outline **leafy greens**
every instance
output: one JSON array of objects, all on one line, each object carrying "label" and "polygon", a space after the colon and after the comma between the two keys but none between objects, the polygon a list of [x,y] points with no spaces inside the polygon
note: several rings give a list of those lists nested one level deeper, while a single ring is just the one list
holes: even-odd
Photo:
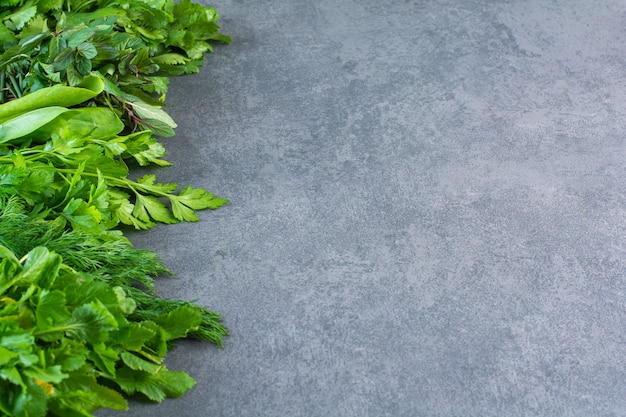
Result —
[{"label": "leafy greens", "polygon": [[135,301],[127,296],[124,290],[95,279],[89,274],[76,271],[62,261],[62,257],[41,246],[35,247],[20,259],[5,246],[0,246],[0,374],[0,409],[6,416],[51,416],[89,415],[100,407],[127,409],[127,402],[118,390],[128,394],[139,392],[156,401],[179,396],[196,383],[184,372],[168,370],[162,362],[170,339],[186,336],[188,331],[199,326],[201,319],[199,312],[190,307],[181,306],[171,312],[158,315],[152,320],[135,321],[129,318],[137,307]]},{"label": "leafy greens", "polygon": [[186,0],[175,3],[170,0],[0,0],[0,147],[0,394],[0,415],[13,417],[90,416],[99,408],[127,409],[125,396],[139,393],[156,402],[181,395],[196,384],[187,373],[168,370],[162,361],[175,340],[188,337],[209,341],[221,346],[227,333],[218,314],[191,302],[160,298],[155,291],[153,277],[170,273],[153,252],[133,248],[119,228],[123,225],[146,230],[156,225],[199,220],[196,210],[220,208],[227,201],[201,188],[158,182],[152,173],[131,180],[132,166],[170,166],[158,137],[173,136],[176,123],[163,109],[170,76],[197,73],[212,42],[231,42],[229,37],[220,33],[216,9]]}]

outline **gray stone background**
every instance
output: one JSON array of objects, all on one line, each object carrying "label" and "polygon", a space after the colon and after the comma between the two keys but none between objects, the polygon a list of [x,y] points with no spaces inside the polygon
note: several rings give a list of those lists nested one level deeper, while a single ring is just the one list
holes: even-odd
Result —
[{"label": "gray stone background", "polygon": [[173,80],[167,109],[180,126],[176,137],[166,141],[173,168],[158,171],[158,179],[205,187],[231,200],[219,211],[202,213],[200,223],[166,226],[131,236],[136,246],[156,250],[179,278],[159,281],[162,296],[194,300],[222,314],[231,333],[223,350],[201,342],[181,342],[166,361],[172,369],[187,370],[199,383],[183,398],[156,405],[133,402],[128,413],[101,411],[98,416],[174,416],[178,417],[319,416],[626,416],[626,2],[615,0],[491,1],[487,0],[389,1],[359,0],[221,0],[212,4],[220,11],[223,31],[235,39],[232,45],[216,47],[200,74]]}]

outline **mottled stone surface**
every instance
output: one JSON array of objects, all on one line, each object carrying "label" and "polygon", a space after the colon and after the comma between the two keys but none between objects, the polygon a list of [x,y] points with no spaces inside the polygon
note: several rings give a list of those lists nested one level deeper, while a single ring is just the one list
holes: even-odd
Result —
[{"label": "mottled stone surface", "polygon": [[129,413],[99,412],[99,416],[255,417],[460,416],[626,416],[626,3],[616,0],[490,1],[486,0],[392,1],[356,0],[221,0],[216,4],[224,31],[234,38],[233,45],[217,47],[200,74],[173,80],[168,110],[179,124],[176,137],[166,142],[174,168],[159,171],[159,179],[203,186],[232,200],[224,209],[202,215],[201,223],[167,226],[131,236],[137,246],[156,250],[179,278],[159,282],[163,296],[195,300],[223,314],[232,334],[223,350],[196,342],[181,343],[168,359],[169,367],[188,371],[199,383],[185,397],[154,406],[134,402]]}]

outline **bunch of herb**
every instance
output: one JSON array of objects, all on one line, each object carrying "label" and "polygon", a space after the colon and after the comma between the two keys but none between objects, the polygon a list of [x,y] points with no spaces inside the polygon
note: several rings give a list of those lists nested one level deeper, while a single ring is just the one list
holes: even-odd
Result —
[{"label": "bunch of herb", "polygon": [[137,303],[120,287],[112,286],[96,279],[89,274],[76,271],[63,261],[62,257],[41,246],[36,247],[20,258],[6,246],[0,246],[0,392],[0,411],[3,415],[32,417],[55,416],[92,416],[93,412],[102,407],[125,410],[128,406],[122,394],[142,393],[153,401],[161,401],[167,397],[178,397],[194,385],[194,380],[184,372],[170,370],[162,363],[170,341],[182,337],[201,324],[200,312],[183,305],[167,313],[157,314],[150,320],[138,320],[131,318]]},{"label": "bunch of herb", "polygon": [[34,208],[38,206],[46,212],[47,217],[70,223],[73,228],[99,234],[115,227],[120,223],[131,225],[138,229],[148,229],[157,222],[168,223],[199,220],[194,210],[218,208],[227,201],[201,189],[186,186],[177,193],[178,183],[157,183],[154,175],[147,175],[135,181],[128,179],[129,169],[124,159],[132,158],[141,164],[151,163],[168,165],[161,157],[165,152],[149,130],[122,136],[123,124],[114,112],[104,107],[68,108],[103,93],[105,86],[101,75],[92,75],[83,80],[83,84],[73,87],[58,85],[41,89],[22,97],[0,105],[0,145],[6,151],[0,157],[0,197],[19,195]]},{"label": "bunch of herb", "polygon": [[222,316],[190,302],[171,299],[163,299],[157,296],[153,277],[173,274],[162,263],[158,256],[152,251],[137,249],[122,239],[104,240],[95,235],[79,230],[67,230],[62,226],[62,222],[46,220],[44,215],[26,211],[27,204],[19,196],[13,196],[7,199],[0,199],[0,245],[9,248],[19,259],[37,247],[44,247],[53,252],[62,256],[66,264],[76,271],[87,273],[94,279],[122,289],[138,306],[131,315],[132,319],[147,320],[172,311],[184,306],[200,314],[201,321],[198,327],[189,330],[187,337],[208,341],[223,346],[223,337],[229,333],[220,322]]},{"label": "bunch of herb", "polygon": [[216,22],[220,16],[214,8],[183,0],[176,4],[171,1],[111,0],[90,1],[64,0],[0,0],[0,18],[5,25],[0,30],[0,51],[2,59],[0,66],[0,102],[8,98],[19,97],[47,86],[63,83],[73,86],[78,85],[95,70],[103,75],[108,88],[104,94],[93,99],[97,104],[108,106],[120,116],[129,130],[148,129],[163,137],[172,136],[175,124],[161,108],[168,87],[168,76],[196,73],[203,62],[205,53],[213,50],[209,41],[230,42],[231,38],[220,33]]}]

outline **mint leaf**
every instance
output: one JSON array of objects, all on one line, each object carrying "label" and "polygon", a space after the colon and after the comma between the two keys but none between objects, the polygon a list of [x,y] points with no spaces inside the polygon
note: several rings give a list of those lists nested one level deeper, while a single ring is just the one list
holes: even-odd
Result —
[{"label": "mint leaf", "polygon": [[154,134],[161,137],[170,137],[174,136],[174,131],[172,127],[167,123],[162,120],[155,118],[141,118],[139,121],[140,125],[145,129],[149,129]]}]

